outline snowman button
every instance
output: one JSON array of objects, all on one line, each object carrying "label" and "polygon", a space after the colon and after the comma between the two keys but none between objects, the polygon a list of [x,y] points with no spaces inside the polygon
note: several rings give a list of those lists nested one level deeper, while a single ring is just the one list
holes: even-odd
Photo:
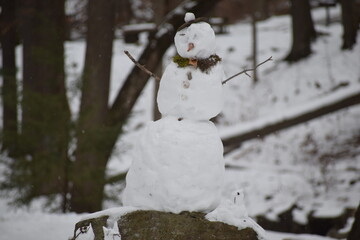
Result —
[{"label": "snowman button", "polygon": [[188,98],[189,97],[183,94],[181,94],[181,99],[182,101],[186,101]]},{"label": "snowman button", "polygon": [[183,88],[187,89],[188,87],[189,89],[190,83],[190,82],[185,80],[184,82],[183,80]]},{"label": "snowman button", "polygon": [[187,76],[188,80],[191,80],[192,78],[192,74],[189,70],[189,72],[187,72]]}]

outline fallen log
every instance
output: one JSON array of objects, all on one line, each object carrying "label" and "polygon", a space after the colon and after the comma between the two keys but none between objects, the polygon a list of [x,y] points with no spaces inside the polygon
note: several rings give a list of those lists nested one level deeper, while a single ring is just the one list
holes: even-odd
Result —
[{"label": "fallen log", "polygon": [[221,136],[225,149],[225,153],[226,153],[240,146],[244,141],[256,138],[261,138],[272,133],[291,127],[334,112],[360,103],[360,86],[354,87],[351,86],[345,89],[317,99],[305,104],[288,110],[275,113],[268,117],[257,120],[247,123],[241,123],[239,124],[220,131]]}]

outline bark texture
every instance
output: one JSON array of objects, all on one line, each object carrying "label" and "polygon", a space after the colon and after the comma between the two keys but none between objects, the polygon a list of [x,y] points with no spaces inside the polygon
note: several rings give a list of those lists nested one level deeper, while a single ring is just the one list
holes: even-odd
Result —
[{"label": "bark texture", "polygon": [[8,151],[10,156],[14,156],[16,150],[17,138],[17,103],[18,105],[17,96],[16,69],[15,56],[15,51],[17,40],[16,8],[16,1],[2,1],[1,4],[2,9],[0,17],[0,37],[2,53],[2,68],[3,84],[2,89],[3,111],[3,126],[2,149],[4,151]]},{"label": "bark texture", "polygon": [[360,203],[356,211],[355,216],[355,221],[354,221],[351,229],[349,234],[347,238],[347,240],[356,240],[360,239]]},{"label": "bark texture", "polygon": [[291,5],[290,12],[292,19],[292,47],[290,52],[285,60],[289,62],[294,62],[306,57],[311,54],[311,41],[316,38],[316,33],[311,15],[310,9],[310,5],[309,0],[291,0]]},{"label": "bark texture", "polygon": [[342,17],[341,15],[343,30],[343,42],[342,49],[347,49],[351,50],[356,43],[357,31],[359,27],[360,12],[358,8],[360,6],[356,6],[356,4],[355,0],[340,0]]},{"label": "bark texture", "polygon": [[23,44],[23,76],[22,109],[22,130],[19,142],[19,156],[13,165],[14,178],[12,184],[23,186],[26,193],[25,201],[40,195],[48,195],[54,193],[63,193],[67,187],[66,177],[67,155],[70,113],[66,95],[64,73],[64,31],[65,27],[64,0],[28,0],[19,2],[20,9],[19,14],[20,34]]},{"label": "bark texture", "polygon": [[108,156],[104,156],[104,152],[113,146],[109,142],[108,135],[111,135],[111,129],[106,123],[108,112],[108,105],[113,39],[114,33],[115,9],[115,0],[93,0],[88,2],[88,9],[87,36],[87,43],[85,61],[82,83],[82,93],[80,111],[76,135],[77,139],[76,159],[73,166],[71,197],[71,210],[77,212],[91,212],[100,210],[102,206],[103,194],[103,190],[105,182],[105,172]]}]

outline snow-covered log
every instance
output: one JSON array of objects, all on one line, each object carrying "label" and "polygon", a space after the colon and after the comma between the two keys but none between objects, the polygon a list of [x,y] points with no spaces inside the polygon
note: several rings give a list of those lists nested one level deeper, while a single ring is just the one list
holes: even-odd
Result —
[{"label": "snow-covered log", "polygon": [[274,132],[288,128],[322,116],[360,103],[360,86],[355,87],[350,87],[330,94],[326,96],[315,99],[312,101],[290,109],[287,111],[276,112],[270,116],[247,123],[242,123],[222,130],[220,134],[225,148],[228,148],[227,151],[233,146],[238,146],[244,141],[255,138],[263,137]]},{"label": "snow-covered log", "polygon": [[80,221],[75,226],[74,236],[72,240],[81,239],[87,239],[87,234],[94,240],[112,239],[123,240],[150,239],[154,240],[167,239],[181,240],[196,239],[216,240],[221,239],[233,240],[237,239],[246,240],[259,240],[256,233],[252,228],[247,228],[240,230],[236,227],[220,222],[212,222],[205,219],[203,213],[189,212],[184,212],[180,214],[176,214],[156,211],[136,211],[125,214],[121,217],[117,221],[113,222],[114,216],[98,216]]}]

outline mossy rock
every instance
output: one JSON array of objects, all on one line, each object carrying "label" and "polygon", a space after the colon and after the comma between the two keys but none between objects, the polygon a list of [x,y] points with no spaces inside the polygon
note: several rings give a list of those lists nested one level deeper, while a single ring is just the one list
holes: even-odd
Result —
[{"label": "mossy rock", "polygon": [[[238,230],[238,228],[221,222],[212,222],[205,219],[203,213],[185,212],[177,214],[155,211],[135,211],[122,216],[118,222],[121,238],[123,240],[193,240],[254,240],[258,240],[257,234],[253,229],[249,228]],[[102,228],[106,223],[108,216],[101,216],[103,217],[89,219],[78,222],[75,227],[75,233],[79,228],[88,226],[91,223],[95,236],[95,240],[103,240],[104,236]],[[76,239],[75,234],[73,239]]]}]

